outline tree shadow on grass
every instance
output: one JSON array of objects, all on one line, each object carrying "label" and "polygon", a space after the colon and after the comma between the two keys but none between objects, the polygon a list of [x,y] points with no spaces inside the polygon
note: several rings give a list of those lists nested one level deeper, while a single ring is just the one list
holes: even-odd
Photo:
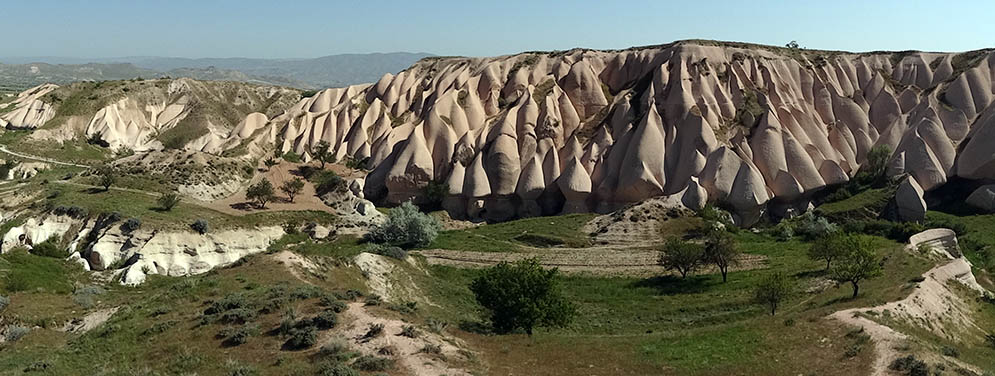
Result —
[{"label": "tree shadow on grass", "polygon": [[705,276],[690,276],[686,278],[670,275],[652,277],[633,282],[632,287],[648,287],[656,289],[660,295],[674,295],[699,293],[708,289],[711,285],[710,279]]},{"label": "tree shadow on grass", "polygon": [[108,190],[102,188],[96,187],[92,187],[82,190],[82,192],[89,194],[94,194],[107,192]]}]

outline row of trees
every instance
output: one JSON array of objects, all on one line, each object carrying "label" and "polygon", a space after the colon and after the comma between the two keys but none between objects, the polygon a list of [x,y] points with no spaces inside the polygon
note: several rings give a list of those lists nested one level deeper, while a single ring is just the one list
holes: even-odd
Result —
[{"label": "row of trees", "polygon": [[730,234],[719,227],[710,226],[703,245],[673,237],[668,239],[665,243],[658,263],[669,270],[677,271],[684,278],[699,269],[709,264],[715,266],[721,273],[723,282],[727,282],[729,269],[739,264],[739,260],[742,252]]},{"label": "row of trees", "polygon": [[[811,245],[808,251],[809,258],[816,261],[824,261],[826,277],[838,285],[849,283],[852,287],[852,293],[851,298],[856,298],[860,290],[860,282],[882,275],[883,260],[877,256],[868,239],[859,235],[836,232],[821,238]],[[782,301],[788,298],[793,292],[794,281],[787,275],[781,272],[775,272],[769,274],[761,279],[755,288],[754,297],[760,303],[767,305],[773,315]]]}]

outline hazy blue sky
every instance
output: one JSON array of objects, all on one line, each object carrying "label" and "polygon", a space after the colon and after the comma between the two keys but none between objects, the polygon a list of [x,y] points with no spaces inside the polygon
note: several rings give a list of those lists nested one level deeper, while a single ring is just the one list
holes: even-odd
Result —
[{"label": "hazy blue sky", "polygon": [[742,41],[780,45],[796,39],[803,47],[859,51],[912,49],[942,51],[959,51],[995,46],[995,1],[768,1],[618,1],[610,0],[542,1],[499,0],[391,1],[363,0],[339,1],[303,0],[274,1],[144,0],[90,1],[2,0],[3,28],[0,56],[111,57],[145,55],[188,57],[314,57],[328,54],[402,51],[475,56],[498,55],[530,50],[568,49],[573,47],[620,48],[694,38]]}]

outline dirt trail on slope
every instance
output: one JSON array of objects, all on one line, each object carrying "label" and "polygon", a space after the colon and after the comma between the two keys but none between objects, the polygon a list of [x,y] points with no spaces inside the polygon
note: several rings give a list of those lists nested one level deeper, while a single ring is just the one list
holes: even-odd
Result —
[{"label": "dirt trail on slope", "polygon": [[[833,313],[830,318],[855,327],[862,327],[874,342],[875,359],[872,376],[890,375],[888,367],[893,361],[901,356],[899,349],[907,348],[909,337],[884,324],[874,321],[868,317],[888,317],[893,320],[900,320],[907,324],[921,327],[947,339],[955,340],[962,330],[980,329],[972,320],[969,306],[948,286],[949,282],[956,281],[979,293],[985,291],[974,279],[969,261],[962,257],[953,258],[952,254],[961,254],[955,249],[946,248],[956,246],[956,238],[951,242],[930,241],[934,246],[933,250],[951,260],[931,269],[923,275],[924,279],[909,296],[900,300],[869,308],[854,308]],[[954,359],[946,358],[965,368],[980,372],[976,367]],[[914,245],[906,248],[911,251],[915,249]]]},{"label": "dirt trail on slope", "polygon": [[0,145],[0,152],[2,152],[20,158],[38,161],[55,164],[66,166],[88,168],[92,166],[73,163],[59,161],[54,159],[37,156],[10,151],[5,145]]},{"label": "dirt trail on slope", "polygon": [[[369,311],[363,302],[348,303],[348,308],[342,315],[344,319],[341,328],[324,333],[320,336],[318,349],[327,344],[343,339],[348,342],[351,349],[356,350],[365,355],[384,356],[394,359],[398,365],[410,374],[418,376],[436,376],[440,375],[469,376],[468,370],[458,367],[454,363],[469,361],[465,346],[456,338],[440,333],[433,333],[420,328],[416,328],[417,336],[413,338],[400,335],[403,329],[410,324],[401,320],[379,317]],[[294,277],[305,283],[312,284],[303,274],[321,272],[321,268],[314,261],[289,251],[282,251],[272,256],[275,261],[281,262]],[[383,325],[382,332],[375,336],[366,336],[370,328],[374,324]],[[438,345],[438,353],[424,350]]]}]

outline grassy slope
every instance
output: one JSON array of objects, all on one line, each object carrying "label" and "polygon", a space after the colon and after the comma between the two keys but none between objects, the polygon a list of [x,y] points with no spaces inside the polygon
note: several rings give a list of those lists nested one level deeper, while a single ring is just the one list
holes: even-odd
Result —
[{"label": "grassy slope", "polygon": [[[853,358],[844,357],[845,350],[855,342],[846,336],[849,330],[825,319],[829,313],[852,307],[872,306],[904,297],[914,284],[907,282],[931,267],[932,263],[901,251],[901,244],[873,236],[875,247],[885,259],[885,276],[865,282],[857,299],[849,300],[849,288],[830,288],[814,293],[802,292],[820,281],[822,264],[805,258],[806,243],[796,240],[781,243],[766,235],[742,231],[735,235],[745,252],[767,256],[770,269],[785,271],[796,278],[799,292],[773,317],[751,302],[751,288],[768,270],[732,272],[728,283],[722,283],[719,275],[697,275],[686,280],[670,277],[647,278],[566,276],[560,280],[565,294],[578,304],[580,315],[568,328],[540,331],[531,338],[521,334],[497,336],[479,333],[481,313],[466,285],[480,272],[439,266],[421,267],[399,262],[433,304],[423,304],[414,320],[442,319],[454,324],[449,330],[465,340],[481,356],[483,374],[620,374],[741,375],[796,374],[845,375],[866,373],[872,354],[868,344]],[[250,291],[280,283],[297,283],[283,268],[258,256],[241,265],[186,279],[159,277],[136,289],[113,286],[97,307],[126,306],[107,326],[82,337],[38,329],[0,357],[0,369],[16,374],[39,359],[54,365],[54,374],[67,374],[66,370],[103,370],[110,374],[131,373],[146,368],[163,373],[227,374],[229,358],[265,373],[313,372],[311,361],[301,353],[278,350],[283,338],[261,335],[235,350],[223,347],[214,335],[222,326],[197,327],[196,322],[207,301],[235,291]],[[62,191],[51,204],[84,206],[91,211],[115,211],[141,218],[146,225],[183,227],[197,217],[209,218],[213,226],[277,224],[299,214],[267,213],[234,218],[184,203],[172,212],[153,212],[154,197],[118,191],[91,193],[82,188],[52,184],[45,189]],[[87,282],[84,275],[76,275],[59,261],[23,254],[0,257],[0,273],[9,273],[14,262],[42,269],[29,274],[39,285],[14,293],[10,311],[27,321],[51,326],[81,309],[73,304],[66,287]],[[515,238],[525,233],[558,239],[571,246],[586,246],[589,237],[580,230],[591,214],[529,219],[442,233],[431,248],[506,251],[529,245]],[[302,254],[333,259],[337,264],[361,251],[362,245],[352,236],[329,243],[308,241],[302,236],[288,236],[272,249],[290,248]],[[958,217],[972,230],[967,236],[995,245],[995,216]],[[363,279],[354,268],[342,268],[319,279],[322,288],[335,289],[357,288]],[[966,361],[995,356],[992,349],[975,347],[961,350]],[[978,306],[986,325],[995,323],[995,310],[988,306]],[[277,325],[279,315],[263,315],[257,323],[264,329]],[[304,313],[314,310],[314,300],[296,303]],[[152,315],[165,305],[171,308],[165,315]],[[159,333],[151,328],[158,324],[169,326]]]},{"label": "grassy slope", "polygon": [[133,217],[141,219],[144,225],[162,229],[185,229],[197,219],[206,219],[213,229],[270,225],[281,225],[287,222],[298,222],[313,221],[321,223],[331,223],[335,221],[334,215],[324,212],[316,211],[264,212],[235,216],[230,215],[189,203],[181,203],[170,211],[159,211],[155,196],[127,191],[112,190],[106,191],[66,184],[49,183],[46,188],[50,198],[46,200],[46,205],[57,206],[79,206],[85,208],[92,214],[119,212],[125,217]]},{"label": "grassy slope", "polygon": [[[249,338],[249,343],[236,347],[228,347],[215,335],[227,325],[216,323],[201,324],[202,313],[210,301],[221,298],[230,293],[241,293],[259,305],[265,305],[273,295],[271,288],[294,291],[305,286],[285,271],[284,267],[259,254],[236,266],[188,278],[154,277],[140,287],[132,288],[109,284],[95,307],[87,309],[74,305],[67,295],[32,291],[12,295],[13,304],[6,314],[27,322],[54,322],[63,313],[71,311],[80,312],[112,307],[122,307],[103,327],[82,335],[68,334],[49,329],[37,328],[15,345],[3,350],[0,359],[0,374],[22,374],[24,369],[34,364],[45,363],[49,368],[47,374],[65,375],[80,374],[180,374],[229,375],[236,365],[252,368],[261,374],[314,374],[313,353],[281,350],[285,337],[269,332],[278,327],[284,310],[294,310],[299,318],[310,317],[320,310],[317,298],[293,299],[274,312],[261,314],[251,322],[259,327],[259,334]],[[341,291],[359,286],[358,273],[342,273],[317,284],[324,292]],[[51,309],[41,311],[30,307],[45,304]],[[275,295],[286,298],[287,292]]]},{"label": "grassy slope", "polygon": [[[812,294],[800,292],[773,318],[751,300],[752,287],[768,270],[732,272],[728,283],[723,284],[719,275],[702,275],[683,280],[674,277],[640,278],[608,278],[584,276],[566,276],[561,279],[564,293],[578,304],[580,315],[570,327],[543,331],[531,338],[522,335],[494,336],[465,332],[461,334],[475,347],[481,349],[492,374],[682,374],[705,375],[748,374],[796,374],[805,370],[844,375],[865,373],[871,356],[869,346],[852,359],[844,357],[845,348],[853,341],[845,336],[848,330],[824,319],[829,313],[848,308],[881,304],[907,295],[908,281],[931,267],[930,263],[901,251],[902,245],[886,239],[874,237],[873,241],[880,255],[885,257],[886,278],[875,279],[862,284],[862,295],[850,301],[848,288],[831,288]],[[435,278],[426,278],[418,285],[444,308],[431,313],[472,328],[482,318],[466,285],[480,272],[433,265],[430,270]],[[808,244],[799,241],[779,242],[766,236],[743,231],[735,235],[746,252],[769,256],[769,268],[786,272],[797,278],[799,290],[805,290],[822,277],[821,263],[809,261],[804,254]],[[471,249],[507,250],[509,236],[480,236],[481,229],[450,232],[450,238],[465,237],[476,240]],[[535,228],[524,223],[510,222],[504,228]],[[807,353],[805,357],[793,356],[800,351]],[[582,233],[575,241],[586,238]]]}]

